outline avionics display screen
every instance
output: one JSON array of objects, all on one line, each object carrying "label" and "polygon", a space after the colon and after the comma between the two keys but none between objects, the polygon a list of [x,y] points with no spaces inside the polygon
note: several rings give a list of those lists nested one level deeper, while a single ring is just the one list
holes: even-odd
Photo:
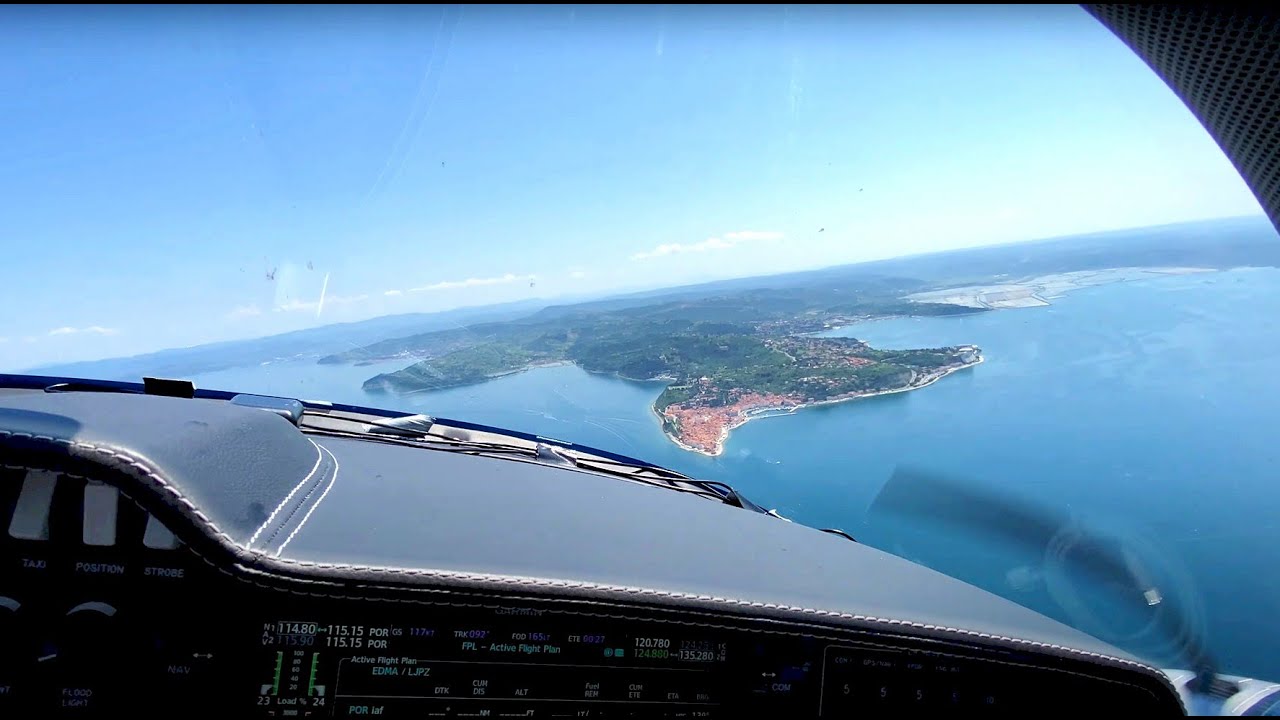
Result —
[{"label": "avionics display screen", "polygon": [[841,718],[865,710],[951,710],[984,713],[1025,710],[1046,703],[1151,702],[1151,694],[1132,685],[1020,664],[1015,656],[977,658],[920,643],[853,642],[790,632],[757,632],[714,625],[572,614],[517,608],[421,608],[385,615],[286,615],[261,619],[256,628],[258,644],[251,682],[262,717],[657,717],[690,718],[735,717],[758,712]]}]

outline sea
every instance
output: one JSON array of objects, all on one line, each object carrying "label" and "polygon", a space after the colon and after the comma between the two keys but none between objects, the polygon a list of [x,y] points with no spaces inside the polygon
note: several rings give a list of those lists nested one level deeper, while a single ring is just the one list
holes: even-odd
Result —
[{"label": "sea", "polygon": [[[386,407],[513,428],[627,454],[698,477],[729,482],[753,501],[801,524],[843,530],[858,541],[911,558],[1062,620],[1170,668],[1190,665],[1188,648],[1201,647],[1219,670],[1280,682],[1280,391],[1280,269],[1246,268],[1221,272],[1156,277],[1075,290],[1042,307],[1000,310],[953,317],[887,319],[832,330],[886,348],[979,344],[987,360],[925,388],[754,420],[732,432],[721,456],[709,457],[683,450],[665,438],[650,407],[663,385],[587,373],[572,365],[536,369],[475,386],[402,396],[366,394],[360,384],[373,374],[401,368],[404,362],[342,367],[297,359],[194,376],[197,386]],[[913,477],[928,476],[982,492],[964,501],[921,488],[913,511],[886,514],[877,499],[889,485],[911,497]],[[1122,587],[1096,592],[1085,584],[1118,582],[1088,572],[1090,547],[1123,552],[1140,581],[1137,595]],[[986,512],[964,514],[964,503],[990,504]],[[1049,543],[1037,528],[1051,523]]]}]

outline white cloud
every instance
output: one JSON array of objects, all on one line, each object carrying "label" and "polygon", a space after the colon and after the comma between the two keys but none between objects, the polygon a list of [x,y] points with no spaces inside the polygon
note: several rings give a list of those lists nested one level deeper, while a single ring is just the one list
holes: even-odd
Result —
[{"label": "white cloud", "polygon": [[576,280],[585,278],[587,276],[587,272],[582,270],[574,270],[569,273],[569,277]]},{"label": "white cloud", "polygon": [[[499,276],[485,277],[475,277],[458,280],[447,280],[405,290],[391,289],[383,292],[384,297],[397,297],[409,294],[508,284],[523,280],[529,282],[531,287],[537,279],[537,275],[520,276],[513,273],[507,273]],[[571,277],[578,278],[585,277],[586,273],[580,271],[571,274]]]},{"label": "white cloud", "polygon": [[668,243],[660,245],[651,250],[632,254],[630,259],[634,261],[687,253],[697,253],[715,250],[724,250],[732,248],[744,242],[781,239],[784,233],[769,231],[737,231],[726,233],[721,236],[708,238],[700,242],[684,244],[678,243]]},{"label": "white cloud", "polygon": [[66,326],[55,328],[48,332],[48,336],[55,336],[79,334],[93,334],[103,336],[110,336],[118,334],[118,330],[110,328],[95,325],[81,328]]},{"label": "white cloud", "polygon": [[782,232],[766,231],[738,231],[724,234],[725,239],[734,243],[743,241],[760,240],[775,240],[780,239],[784,236]]},{"label": "white cloud", "polygon": [[255,304],[251,304],[236,307],[225,316],[230,319],[236,319],[260,315],[263,311]]},{"label": "white cloud", "polygon": [[[279,312],[318,311],[321,307],[321,300],[311,301],[292,299],[275,306],[272,311]],[[365,301],[370,297],[366,294],[350,296],[331,295],[325,294],[322,299],[324,306],[332,306],[350,304]]]},{"label": "white cloud", "polygon": [[[412,288],[408,291],[414,293],[474,287],[504,284],[514,282],[519,279],[515,274],[508,273],[501,276],[482,278],[470,278],[454,281],[443,281],[422,287]],[[534,276],[530,276],[531,281]]]},{"label": "white cloud", "polygon": [[293,299],[276,305],[273,309],[274,312],[294,312],[299,311],[314,310],[317,305],[316,301],[306,301]]}]

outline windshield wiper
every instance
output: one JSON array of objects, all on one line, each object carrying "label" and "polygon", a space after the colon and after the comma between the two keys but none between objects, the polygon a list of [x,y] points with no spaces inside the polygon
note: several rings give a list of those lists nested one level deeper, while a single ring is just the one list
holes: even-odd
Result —
[{"label": "windshield wiper", "polygon": [[567,464],[577,468],[611,475],[680,491],[689,491],[691,486],[695,492],[733,506],[768,514],[766,510],[748,500],[725,482],[695,479],[660,467],[644,463],[628,463],[576,453],[545,444],[539,444],[539,459],[553,456],[560,459],[560,464]]},{"label": "windshield wiper", "polygon": [[498,443],[459,441],[440,437],[411,437],[389,434],[381,434],[368,430],[317,427],[306,424],[305,419],[301,426],[306,434],[354,439],[427,449],[480,454],[509,455],[526,457],[530,459],[536,459],[535,451],[515,446]]},{"label": "windshield wiper", "polygon": [[694,494],[733,506],[765,514],[776,515],[749,500],[729,485],[719,481],[696,479],[659,466],[641,462],[628,462],[561,446],[544,438],[535,441],[504,435],[493,430],[477,431],[454,427],[426,415],[414,415],[391,418],[356,418],[308,410],[301,417],[300,428],[311,434],[358,439],[435,450],[487,456],[496,456],[536,463],[568,467],[658,487]]}]

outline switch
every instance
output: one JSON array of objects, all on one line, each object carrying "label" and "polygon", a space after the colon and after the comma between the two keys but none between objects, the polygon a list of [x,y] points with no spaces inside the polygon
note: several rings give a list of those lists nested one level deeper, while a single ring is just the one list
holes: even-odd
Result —
[{"label": "switch", "polygon": [[119,493],[117,488],[94,481],[89,481],[84,488],[82,535],[83,544],[97,546],[112,546],[116,542]]},{"label": "switch", "polygon": [[79,613],[96,613],[108,618],[112,617],[117,613],[117,609],[113,606],[107,603],[98,601],[87,601],[79,604],[67,611],[65,615],[70,616]]},{"label": "switch", "polygon": [[[10,597],[0,596],[0,638],[4,638],[0,651],[0,712],[8,711],[14,707],[16,691],[15,686],[20,677],[20,671],[27,660],[26,651],[29,649],[25,640],[25,629],[20,623],[16,615],[22,604]],[[5,716],[10,717],[17,713],[7,712]]]},{"label": "switch", "polygon": [[56,482],[57,474],[49,471],[34,470],[28,472],[21,489],[9,527],[9,534],[16,539],[49,541],[49,519]]},{"label": "switch", "polygon": [[153,516],[148,514],[143,541],[144,546],[152,549],[169,550],[177,549],[179,542],[172,532]]}]

